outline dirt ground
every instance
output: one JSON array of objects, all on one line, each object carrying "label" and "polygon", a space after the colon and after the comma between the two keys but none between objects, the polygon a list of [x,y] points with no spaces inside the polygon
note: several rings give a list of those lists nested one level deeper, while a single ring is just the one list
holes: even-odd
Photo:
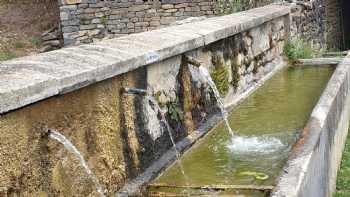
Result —
[{"label": "dirt ground", "polygon": [[37,53],[40,43],[40,35],[45,31],[59,24],[59,15],[58,0],[0,0],[0,61],[16,57]]}]

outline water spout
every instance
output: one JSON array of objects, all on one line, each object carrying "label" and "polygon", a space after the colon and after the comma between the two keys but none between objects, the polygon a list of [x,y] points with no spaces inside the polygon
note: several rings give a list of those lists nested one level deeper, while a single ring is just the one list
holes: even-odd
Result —
[{"label": "water spout", "polygon": [[122,87],[122,92],[128,94],[134,94],[143,96],[148,95],[148,94],[147,90],[136,88],[132,88],[124,87],[123,89]]},{"label": "water spout", "polygon": [[225,123],[225,126],[233,138],[235,135],[229,123],[228,118],[228,114],[225,107],[219,92],[208,70],[203,66],[201,62],[191,57],[187,57],[186,55],[186,59],[188,63],[197,67],[200,73],[206,80],[208,84],[212,90],[214,94],[214,96],[216,100]]},{"label": "water spout", "polygon": [[54,130],[50,129],[48,132],[48,136],[52,139],[53,139],[59,142],[64,145],[64,147],[76,157],[79,161],[81,165],[84,169],[90,179],[92,180],[96,187],[96,191],[100,194],[101,197],[104,197],[105,196],[101,185],[99,183],[97,179],[91,170],[88,166],[80,152],[78,150],[65,136],[58,132]]}]

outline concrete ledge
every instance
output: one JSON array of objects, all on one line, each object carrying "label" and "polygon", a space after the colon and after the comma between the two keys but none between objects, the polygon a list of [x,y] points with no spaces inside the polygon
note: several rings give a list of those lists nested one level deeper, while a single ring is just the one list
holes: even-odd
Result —
[{"label": "concrete ledge", "polygon": [[335,186],[336,176],[340,163],[342,151],[344,147],[349,124],[350,102],[350,56],[347,56],[338,66],[330,80],[318,103],[315,107],[307,124],[303,131],[302,135],[293,149],[290,157],[285,167],[272,196],[276,197],[285,196],[291,197],[328,196],[332,196]]},{"label": "concrete ledge", "polygon": [[34,56],[25,57],[6,62],[0,63],[0,114],[13,110],[58,94],[63,94],[112,77],[131,71],[143,66],[164,60],[165,59],[203,46],[247,30],[271,20],[283,16],[288,15],[290,11],[290,7],[276,4],[243,12],[225,16],[207,19],[203,21],[156,30],[104,41],[94,44],[72,47],[59,50]]}]

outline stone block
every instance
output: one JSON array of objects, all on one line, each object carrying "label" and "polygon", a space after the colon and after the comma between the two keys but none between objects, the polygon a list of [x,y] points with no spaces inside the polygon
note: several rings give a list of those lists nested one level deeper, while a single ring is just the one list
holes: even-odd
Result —
[{"label": "stone block", "polygon": [[79,27],[77,26],[66,26],[68,27],[63,27],[62,30],[63,33],[70,33],[74,32],[79,31]]},{"label": "stone block", "polygon": [[70,5],[74,4],[78,4],[82,2],[82,0],[64,0],[64,4]]},{"label": "stone block", "polygon": [[162,25],[166,25],[172,23],[176,21],[176,17],[161,17],[160,22]]},{"label": "stone block", "polygon": [[174,8],[174,5],[172,4],[164,4],[160,7],[163,9],[170,9]]}]

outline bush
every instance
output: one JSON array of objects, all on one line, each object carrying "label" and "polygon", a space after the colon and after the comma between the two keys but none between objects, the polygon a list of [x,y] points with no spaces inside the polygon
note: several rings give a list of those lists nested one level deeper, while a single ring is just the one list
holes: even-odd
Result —
[{"label": "bush", "polygon": [[4,61],[9,60],[15,58],[16,58],[16,54],[13,52],[6,50],[4,51],[0,51],[0,61]]},{"label": "bush", "polygon": [[38,47],[41,43],[42,41],[40,37],[32,37],[30,40],[31,44],[35,47]]},{"label": "bush", "polygon": [[16,42],[15,45],[16,50],[17,49],[21,49],[25,47],[25,44],[21,42]]},{"label": "bush", "polygon": [[300,40],[291,40],[287,42],[284,47],[284,53],[288,58],[291,63],[295,63],[298,59],[306,59],[314,57],[314,52],[310,45],[305,42],[306,41]]}]

